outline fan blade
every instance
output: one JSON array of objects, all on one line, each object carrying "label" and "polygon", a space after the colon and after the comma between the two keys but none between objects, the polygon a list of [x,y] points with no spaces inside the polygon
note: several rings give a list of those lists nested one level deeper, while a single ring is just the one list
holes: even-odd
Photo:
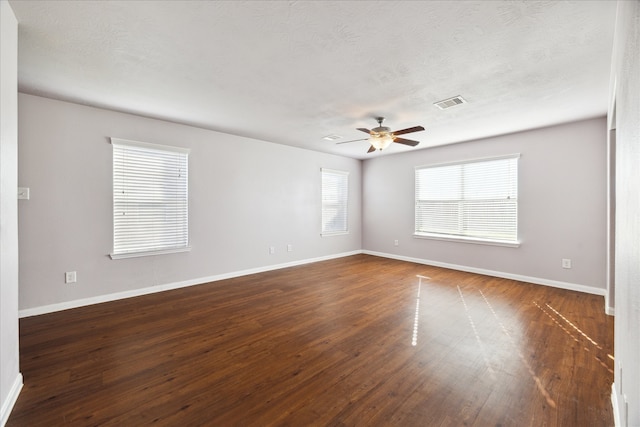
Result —
[{"label": "fan blade", "polygon": [[419,143],[419,141],[412,140],[401,138],[395,137],[397,138],[394,138],[393,142],[411,146],[417,146]]},{"label": "fan blade", "polygon": [[392,132],[393,135],[400,135],[414,132],[423,131],[426,129],[422,126],[415,126],[413,127],[397,131]]},{"label": "fan blade", "polygon": [[371,132],[370,130],[363,128],[358,128],[356,129],[365,133],[370,134]]},{"label": "fan blade", "polygon": [[371,146],[367,152],[368,153],[372,153],[370,152],[376,151],[376,149],[372,144]]},{"label": "fan blade", "polygon": [[346,141],[338,142],[335,144],[341,144],[353,142],[360,141],[364,141],[370,139],[368,138],[364,138],[362,139],[358,139]]}]

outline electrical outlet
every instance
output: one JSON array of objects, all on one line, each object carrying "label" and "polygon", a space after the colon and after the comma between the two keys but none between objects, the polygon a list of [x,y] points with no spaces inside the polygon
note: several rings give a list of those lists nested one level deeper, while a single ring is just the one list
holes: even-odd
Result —
[{"label": "electrical outlet", "polygon": [[77,280],[76,271],[73,271],[69,272],[65,272],[65,283],[69,284],[70,283],[75,283]]},{"label": "electrical outlet", "polygon": [[18,187],[18,199],[25,200],[29,200],[30,198],[30,189],[27,187]]},{"label": "electrical outlet", "polygon": [[570,269],[572,268],[571,259],[562,259],[562,267],[566,269]]},{"label": "electrical outlet", "polygon": [[394,246],[399,246],[399,240],[395,239],[397,240],[394,240]]},{"label": "electrical outlet", "polygon": [[293,250],[293,246],[292,244],[288,244],[287,246],[287,250],[288,252],[292,252]]},{"label": "electrical outlet", "polygon": [[269,254],[275,254],[275,248],[274,246],[270,246],[269,249]]}]

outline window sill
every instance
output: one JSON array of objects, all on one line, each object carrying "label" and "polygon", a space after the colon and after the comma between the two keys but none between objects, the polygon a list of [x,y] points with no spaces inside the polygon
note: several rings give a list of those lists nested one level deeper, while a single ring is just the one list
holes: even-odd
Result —
[{"label": "window sill", "polygon": [[344,231],[342,232],[335,232],[325,233],[321,233],[321,237],[327,237],[341,235],[346,235],[350,233],[348,231]]},{"label": "window sill", "polygon": [[414,238],[447,241],[486,245],[508,247],[518,248],[520,245],[519,241],[511,242],[513,241],[506,241],[485,239],[468,237],[458,236],[450,236],[433,234],[423,233],[414,233]]},{"label": "window sill", "polygon": [[135,252],[114,254],[114,253],[109,254],[110,258],[114,260],[119,259],[124,259],[140,257],[149,256],[177,253],[187,252],[191,251],[191,246],[183,248],[178,248],[162,250],[155,251]]}]

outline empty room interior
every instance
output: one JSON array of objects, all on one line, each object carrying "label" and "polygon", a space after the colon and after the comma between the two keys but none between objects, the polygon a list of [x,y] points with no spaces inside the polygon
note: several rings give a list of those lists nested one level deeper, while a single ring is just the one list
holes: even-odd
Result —
[{"label": "empty room interior", "polygon": [[0,426],[631,426],[640,427],[640,1],[0,1],[0,221]]}]

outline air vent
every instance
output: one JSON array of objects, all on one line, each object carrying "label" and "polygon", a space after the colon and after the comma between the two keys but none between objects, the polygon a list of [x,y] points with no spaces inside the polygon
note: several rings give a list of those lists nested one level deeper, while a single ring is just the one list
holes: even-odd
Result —
[{"label": "air vent", "polygon": [[342,136],[334,134],[332,134],[324,137],[322,138],[329,141],[333,141],[338,140],[343,138]]},{"label": "air vent", "polygon": [[442,110],[458,105],[462,104],[467,102],[460,96],[456,96],[451,98],[447,99],[434,103],[434,105]]}]

